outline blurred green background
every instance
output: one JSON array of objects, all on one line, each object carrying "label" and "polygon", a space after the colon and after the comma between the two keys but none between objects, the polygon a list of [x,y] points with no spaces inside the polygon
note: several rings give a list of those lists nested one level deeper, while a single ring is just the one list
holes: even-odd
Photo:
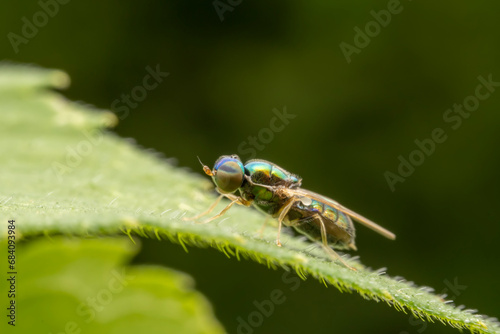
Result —
[{"label": "blurred green background", "polygon": [[[251,147],[249,136],[259,138],[258,158],[270,160],[302,177],[304,187],[332,197],[396,233],[398,238],[393,243],[360,226],[357,230],[360,261],[374,268],[388,267],[388,275],[397,275],[446,293],[457,302],[491,316],[499,316],[498,214],[500,158],[498,160],[500,89],[493,91],[455,130],[442,118],[446,111],[474,95],[480,76],[500,82],[500,38],[499,3],[491,0],[468,3],[402,1],[386,26],[369,23],[394,3],[386,1],[270,1],[219,1],[232,9],[219,14],[212,1],[71,1],[45,10],[53,13],[44,23],[41,4],[34,1],[9,1],[0,14],[1,58],[65,70],[72,77],[72,87],[63,93],[71,100],[82,100],[105,109],[115,109],[121,120],[115,131],[121,136],[134,138],[138,144],[176,158],[178,165],[202,173],[196,155],[209,165],[221,154],[239,153],[245,160],[250,154],[241,149]],[[282,270],[272,271],[253,262],[230,260],[216,250],[191,248],[187,255],[180,246],[146,239],[135,262],[161,264],[190,273],[197,281],[197,288],[210,299],[219,318],[230,333],[237,333],[238,317],[245,319],[256,309],[254,301],[266,300],[274,289],[283,290],[286,300],[256,329],[253,333],[315,332],[453,333],[457,330],[433,324],[423,324],[402,313],[323,286],[311,277],[292,292]],[[384,173],[398,173],[399,155],[408,158],[418,148],[414,141],[428,139],[435,128],[442,128],[448,137],[412,173],[391,190]],[[141,89],[148,67],[170,73],[152,90]],[[267,137],[276,110],[284,110],[295,116],[284,128]],[[366,43],[347,59],[339,44]],[[369,41],[358,36],[369,24]],[[33,30],[25,27],[26,20],[40,25]],[[120,99],[130,94],[130,105]]]}]

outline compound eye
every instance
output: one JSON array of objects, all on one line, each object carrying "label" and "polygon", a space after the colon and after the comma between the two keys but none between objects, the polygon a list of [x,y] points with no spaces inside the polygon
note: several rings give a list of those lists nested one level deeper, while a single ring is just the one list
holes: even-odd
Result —
[{"label": "compound eye", "polygon": [[228,159],[217,166],[215,171],[214,180],[215,183],[220,190],[225,193],[232,193],[242,186],[243,182],[244,173],[242,163],[234,159]]}]

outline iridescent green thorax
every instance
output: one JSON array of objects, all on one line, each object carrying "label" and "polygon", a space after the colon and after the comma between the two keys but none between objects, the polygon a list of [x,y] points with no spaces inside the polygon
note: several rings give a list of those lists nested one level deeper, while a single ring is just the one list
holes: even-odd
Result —
[{"label": "iridescent green thorax", "polygon": [[289,172],[274,164],[264,160],[249,160],[245,165],[245,174],[249,176],[254,183],[267,185],[270,186],[282,186],[286,187],[295,188],[300,187],[302,180],[297,176]]},{"label": "iridescent green thorax", "polygon": [[278,196],[276,192],[258,185],[277,187],[296,188],[301,185],[301,179],[293,174],[272,163],[262,160],[250,160],[244,165],[246,175],[251,181],[246,180],[240,189],[240,193],[243,198],[248,201],[252,201],[254,206],[265,213],[275,217],[286,201],[286,198]]}]

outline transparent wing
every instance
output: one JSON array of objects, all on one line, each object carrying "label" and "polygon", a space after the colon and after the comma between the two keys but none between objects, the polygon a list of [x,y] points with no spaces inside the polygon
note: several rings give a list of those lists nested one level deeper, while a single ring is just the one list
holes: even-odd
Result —
[{"label": "transparent wing", "polygon": [[286,189],[286,194],[293,195],[299,197],[309,198],[315,200],[338,210],[346,214],[351,217],[355,220],[378,233],[389,239],[393,240],[396,238],[395,234],[391,232],[370,220],[351,210],[343,206],[337,202],[329,198],[319,194],[313,192],[308,190],[299,188],[300,189]]}]

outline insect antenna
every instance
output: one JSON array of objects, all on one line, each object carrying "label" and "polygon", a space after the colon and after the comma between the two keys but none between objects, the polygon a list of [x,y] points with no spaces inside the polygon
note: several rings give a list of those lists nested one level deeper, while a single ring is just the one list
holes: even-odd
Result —
[{"label": "insect antenna", "polygon": [[210,176],[213,176],[214,174],[207,165],[203,164],[203,163],[199,157],[200,156],[197,156],[198,160],[202,166],[203,169],[205,173],[206,174]]}]

